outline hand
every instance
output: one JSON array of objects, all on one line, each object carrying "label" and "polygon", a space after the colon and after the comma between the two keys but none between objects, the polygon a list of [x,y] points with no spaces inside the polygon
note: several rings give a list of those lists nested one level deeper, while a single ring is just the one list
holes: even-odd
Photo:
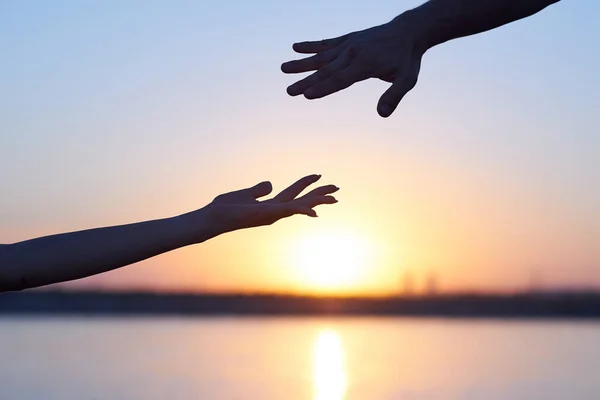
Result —
[{"label": "hand", "polygon": [[303,190],[320,179],[321,175],[310,175],[299,180],[269,200],[260,201],[256,200],[273,192],[271,182],[263,182],[249,188],[220,195],[213,200],[208,206],[203,209],[208,226],[216,228],[216,235],[235,230],[272,224],[281,219],[297,214],[302,214],[313,217],[317,217],[316,212],[312,209],[318,205],[338,203],[331,194],[340,189],[333,185],[321,186],[298,198],[297,197]]},{"label": "hand", "polygon": [[302,94],[308,99],[318,99],[347,88],[357,82],[372,78],[377,78],[393,84],[380,98],[377,109],[380,116],[387,117],[391,115],[402,99],[417,83],[422,57],[425,51],[417,45],[417,31],[412,29],[402,15],[389,23],[361,31],[355,32],[336,38],[314,41],[295,43],[292,48],[299,53],[315,55],[306,58],[285,63],[280,67],[284,73],[298,73],[312,71],[316,72],[288,87],[286,92],[293,97]]}]

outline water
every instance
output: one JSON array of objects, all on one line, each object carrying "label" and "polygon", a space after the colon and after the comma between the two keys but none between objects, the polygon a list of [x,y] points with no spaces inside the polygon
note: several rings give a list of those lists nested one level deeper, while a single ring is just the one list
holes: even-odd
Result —
[{"label": "water", "polygon": [[1,400],[24,399],[68,400],[133,399],[348,400],[408,399],[503,399],[600,399],[600,324],[579,322],[470,321],[452,320],[349,318],[202,318],[196,319],[158,318],[0,318],[0,396]]}]

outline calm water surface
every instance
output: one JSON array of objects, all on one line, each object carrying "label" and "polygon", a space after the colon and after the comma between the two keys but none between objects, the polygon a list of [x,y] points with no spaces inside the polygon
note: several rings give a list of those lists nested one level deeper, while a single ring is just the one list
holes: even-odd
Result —
[{"label": "calm water surface", "polygon": [[152,318],[5,318],[0,318],[0,399],[45,399],[49,400],[88,399],[202,399],[367,400],[390,399],[503,399],[600,399],[600,324],[580,322],[471,321],[451,320],[354,318],[349,319],[273,318],[212,318],[202,319]]}]

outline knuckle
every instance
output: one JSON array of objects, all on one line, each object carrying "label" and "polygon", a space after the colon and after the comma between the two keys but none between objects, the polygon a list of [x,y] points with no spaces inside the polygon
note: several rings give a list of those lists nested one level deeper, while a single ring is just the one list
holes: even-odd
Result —
[{"label": "knuckle", "polygon": [[319,65],[324,63],[325,61],[325,55],[323,52],[319,52],[313,56],[313,61],[314,63]]},{"label": "knuckle", "polygon": [[213,202],[218,203],[218,202],[222,202],[223,201],[225,196],[224,194],[221,194],[217,196],[213,199]]},{"label": "knuckle", "polygon": [[346,83],[346,78],[340,74],[335,74],[330,77],[330,78],[332,85],[336,87],[340,87],[345,85]]},{"label": "knuckle", "polygon": [[353,44],[349,44],[346,49],[347,56],[352,59],[353,58],[355,58],[359,53],[359,49],[357,45]]},{"label": "knuckle", "polygon": [[328,77],[332,74],[332,69],[330,65],[326,65],[318,70],[315,74],[315,77],[317,81],[320,80],[322,80]]}]

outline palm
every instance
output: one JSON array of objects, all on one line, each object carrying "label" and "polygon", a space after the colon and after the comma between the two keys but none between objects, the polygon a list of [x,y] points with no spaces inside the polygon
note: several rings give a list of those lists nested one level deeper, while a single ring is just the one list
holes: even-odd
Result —
[{"label": "palm", "polygon": [[262,201],[257,200],[272,192],[272,186],[270,182],[263,182],[253,187],[223,194],[215,198],[208,207],[209,217],[215,225],[221,227],[222,233],[239,229],[272,224],[280,219],[297,214],[301,214],[316,217],[317,215],[313,208],[322,204],[331,204],[338,201],[331,195],[339,189],[333,185],[322,186],[315,189],[303,196],[297,197],[301,192],[321,177],[317,175],[311,175],[301,179],[271,199]]}]

